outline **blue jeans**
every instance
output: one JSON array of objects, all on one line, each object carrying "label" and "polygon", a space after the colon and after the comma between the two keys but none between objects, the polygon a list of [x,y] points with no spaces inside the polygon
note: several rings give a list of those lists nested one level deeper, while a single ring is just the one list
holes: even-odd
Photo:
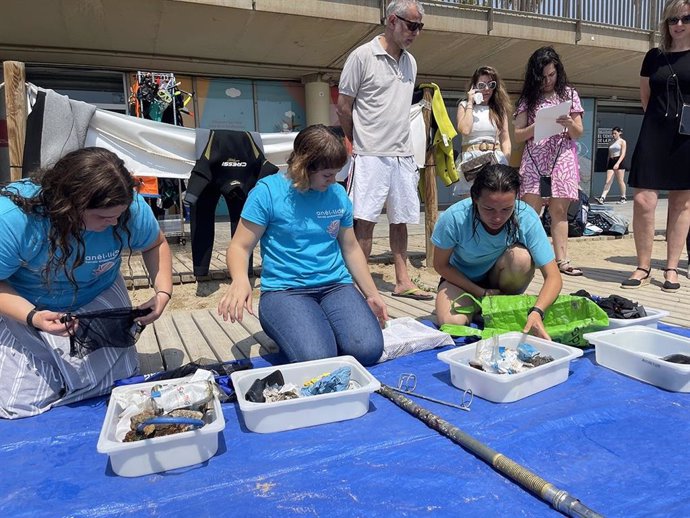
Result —
[{"label": "blue jeans", "polygon": [[383,352],[383,337],[379,322],[362,295],[352,284],[336,284],[317,287],[262,292],[259,301],[259,319],[264,331],[276,342],[290,362],[294,362],[333,357],[340,355],[351,355],[364,365],[374,364]]}]

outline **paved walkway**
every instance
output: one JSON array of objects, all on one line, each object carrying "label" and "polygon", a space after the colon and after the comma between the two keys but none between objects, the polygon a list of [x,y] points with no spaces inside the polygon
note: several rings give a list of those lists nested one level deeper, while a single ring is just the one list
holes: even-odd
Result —
[{"label": "paved walkway", "polygon": [[[171,369],[196,359],[226,360],[256,356],[277,351],[276,345],[262,330],[257,319],[248,314],[241,325],[225,322],[216,315],[215,309],[191,311],[176,310],[168,312],[152,326],[146,329],[137,345],[143,372],[151,372]],[[634,268],[636,263],[634,243],[631,234],[623,237],[601,236],[570,239],[569,246],[572,262],[583,269],[584,275],[580,277],[564,277],[563,293],[568,294],[583,289],[598,295],[619,294],[637,301],[645,306],[670,311],[664,322],[690,327],[690,312],[681,308],[690,306],[690,280],[685,277],[687,271],[685,259],[681,261],[681,289],[675,293],[665,293],[659,290],[664,278],[658,269],[662,268],[665,255],[664,231],[666,218],[666,200],[661,200],[657,209],[656,236],[654,246],[652,283],[637,290],[620,290],[620,284]],[[434,303],[396,298],[384,293],[391,318],[406,316],[433,318]],[[223,256],[229,239],[229,223],[218,222],[216,226],[216,243],[208,279],[228,278]],[[193,276],[190,245],[173,244],[175,275],[175,283],[206,282]],[[384,214],[375,229],[372,261],[390,262],[387,222]],[[425,259],[425,236],[423,222],[409,227],[409,246],[411,259]],[[124,271],[132,288],[148,286],[145,269],[137,256],[130,261],[131,272]],[[614,205],[615,212],[632,220],[632,202],[625,205]],[[542,286],[542,277],[538,273],[527,292],[535,295]],[[256,253],[254,265],[261,265]]]}]

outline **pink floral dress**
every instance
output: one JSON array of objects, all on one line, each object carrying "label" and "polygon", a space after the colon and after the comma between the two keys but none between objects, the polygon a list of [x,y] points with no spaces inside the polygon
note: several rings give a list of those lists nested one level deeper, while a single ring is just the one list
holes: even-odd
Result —
[{"label": "pink floral dress", "polygon": [[[540,176],[552,176],[551,189],[553,198],[563,198],[577,200],[580,177],[576,142],[564,133],[560,135],[555,135],[535,143],[533,138],[526,142],[520,166],[521,184],[520,195],[531,194],[540,195],[539,184]],[[556,96],[551,99],[541,99],[538,104],[534,113],[528,115],[527,126],[534,123],[536,111],[542,108],[555,105],[572,98],[571,116],[584,113],[578,93],[573,88],[567,87],[565,100]],[[527,110],[526,102],[522,101],[517,107],[516,116]]]}]

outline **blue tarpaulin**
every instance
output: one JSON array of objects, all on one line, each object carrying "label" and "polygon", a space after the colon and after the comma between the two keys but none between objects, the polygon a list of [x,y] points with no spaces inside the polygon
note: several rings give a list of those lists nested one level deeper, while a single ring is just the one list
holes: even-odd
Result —
[{"label": "blue tarpaulin", "polygon": [[[95,449],[108,402],[102,398],[52,410],[40,416],[14,421],[0,421],[0,516],[100,517],[121,516],[262,516],[464,516],[559,516],[556,511],[378,394],[371,395],[369,413],[357,419],[286,432],[259,435],[246,429],[236,404],[223,405],[227,422],[217,455],[197,466],[135,478],[119,477],[112,472],[107,458]],[[596,365],[593,350],[571,363],[568,381],[515,403],[498,404],[475,398],[469,413],[421,400],[415,401],[579,499],[590,508],[606,516],[690,516],[690,471],[688,464],[690,445],[690,394],[668,392]],[[448,366],[435,359],[437,351],[429,351],[383,363],[369,369],[381,382],[395,387],[401,373],[416,373],[418,392],[444,400],[459,402],[461,392],[451,385]],[[663,326],[667,330],[690,336],[690,330]],[[267,365],[260,359],[255,366]]]}]

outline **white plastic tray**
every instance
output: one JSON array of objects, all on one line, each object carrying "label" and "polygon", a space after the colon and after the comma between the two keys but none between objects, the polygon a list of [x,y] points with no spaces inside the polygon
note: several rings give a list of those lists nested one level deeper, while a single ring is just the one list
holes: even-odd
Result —
[{"label": "white plastic tray", "polygon": [[675,334],[644,326],[629,326],[621,328],[588,333],[583,336],[595,346],[595,353],[597,363],[612,370],[670,391],[683,392],[690,392],[690,365],[678,364],[661,360],[660,358],[675,353],[690,355],[690,339]]},{"label": "white plastic tray", "polygon": [[609,325],[607,329],[612,329],[636,325],[648,326],[648,327],[656,329],[659,321],[668,316],[671,312],[645,306],[645,311],[647,312],[647,316],[633,319],[621,319],[609,318]]},{"label": "white plastic tray", "polygon": [[[541,354],[554,357],[554,361],[517,374],[498,374],[485,372],[469,366],[469,361],[475,357],[476,343],[438,353],[438,359],[449,365],[452,385],[462,389],[470,389],[475,395],[493,402],[504,403],[513,402],[554,386],[567,380],[570,360],[583,355],[582,350],[528,335],[524,341],[539,350]],[[499,345],[515,349],[524,337],[522,333],[512,332],[499,335]]]},{"label": "white plastic tray", "polygon": [[[353,356],[340,356],[338,357],[236,372],[231,373],[231,379],[238,398],[238,403],[246,425],[249,430],[261,433],[268,433],[289,430],[360,417],[368,411],[370,394],[380,388],[380,384]],[[278,369],[282,372],[285,383],[293,383],[300,387],[305,381],[344,366],[351,366],[351,379],[359,383],[361,388],[276,402],[258,403],[247,401],[244,396],[255,380],[263,378]]]},{"label": "white plastic tray", "polygon": [[[220,432],[225,428],[225,421],[219,399],[216,397],[214,401],[215,420],[199,429],[161,437],[157,437],[134,442],[121,442],[115,439],[115,433],[118,417],[122,409],[112,398],[108,407],[97,445],[97,452],[109,455],[113,471],[120,476],[133,477],[189,466],[206,461],[217,452]],[[113,388],[112,395],[133,390],[149,389],[155,385],[164,385],[179,383],[181,379],[163,380]]]}]

